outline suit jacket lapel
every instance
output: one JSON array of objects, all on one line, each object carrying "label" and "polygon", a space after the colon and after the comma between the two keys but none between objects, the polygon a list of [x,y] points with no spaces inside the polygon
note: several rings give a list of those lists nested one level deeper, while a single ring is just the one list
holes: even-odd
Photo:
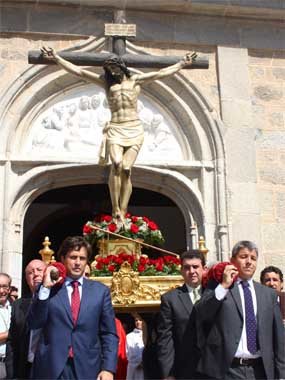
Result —
[{"label": "suit jacket lapel", "polygon": [[188,290],[185,284],[180,288],[178,288],[178,296],[180,300],[185,308],[188,314],[190,315],[191,311],[192,311],[193,305],[189,295]]},{"label": "suit jacket lapel", "polygon": [[21,318],[23,322],[23,330],[25,335],[29,334],[29,330],[28,326],[26,322],[26,320],[28,313],[32,300],[32,298],[22,298],[20,302],[19,306],[21,313]]},{"label": "suit jacket lapel", "polygon": [[65,284],[63,284],[57,294],[57,295],[62,303],[71,322],[73,323],[71,312],[71,310],[70,301],[69,301],[67,289]]},{"label": "suit jacket lapel", "polygon": [[91,283],[84,278],[83,280],[82,289],[81,300],[80,305],[80,309],[78,317],[78,322],[80,319],[80,318],[82,315],[86,310],[88,306],[88,299],[90,299],[91,295],[89,295],[90,287]]},{"label": "suit jacket lapel", "polygon": [[261,285],[253,281],[253,283],[255,291],[257,307],[257,316],[258,328],[260,328],[260,326],[266,325],[266,323],[264,324],[262,323],[261,318],[264,314],[265,315],[263,310],[264,304],[263,300],[262,299]]},{"label": "suit jacket lapel", "polygon": [[19,306],[24,317],[25,316],[26,316],[28,312],[28,310],[31,304],[32,300],[32,298],[22,298],[22,300]]},{"label": "suit jacket lapel", "polygon": [[239,312],[242,318],[243,318],[243,315],[242,306],[240,294],[237,282],[235,282],[233,287],[234,288],[230,289],[231,294]]}]

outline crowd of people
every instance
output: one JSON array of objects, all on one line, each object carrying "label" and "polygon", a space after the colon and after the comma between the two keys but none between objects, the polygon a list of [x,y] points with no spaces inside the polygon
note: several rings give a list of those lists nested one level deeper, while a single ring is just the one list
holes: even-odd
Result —
[{"label": "crowd of people", "polygon": [[64,270],[54,276],[55,267],[40,260],[32,260],[25,269],[25,278],[30,291],[30,298],[18,298],[17,289],[11,285],[11,277],[5,273],[0,273],[0,379],[96,379],[100,380],[183,379],[285,379],[285,308],[282,271],[274,266],[265,267],[260,274],[260,283],[253,280],[258,260],[258,247],[251,241],[240,241],[233,247],[230,262],[215,264],[212,268],[208,268],[203,255],[197,250],[185,251],[181,256],[181,273],[185,284],[162,295],[159,311],[145,321],[142,315],[133,314],[134,326],[129,332],[113,311],[109,289],[101,283],[88,279],[90,272],[88,261],[91,251],[89,244],[80,236],[66,238],[59,249],[58,256]]}]

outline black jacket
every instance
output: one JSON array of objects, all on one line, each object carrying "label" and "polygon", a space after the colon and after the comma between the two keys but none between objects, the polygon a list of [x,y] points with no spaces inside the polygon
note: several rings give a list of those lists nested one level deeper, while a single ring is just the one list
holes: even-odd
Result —
[{"label": "black jacket", "polygon": [[17,300],[12,304],[11,322],[6,347],[6,363],[7,379],[27,379],[29,376],[29,368],[30,366],[27,360],[29,345],[29,341],[30,333],[27,327],[26,323],[26,319],[29,307],[31,303],[31,298],[21,298]]}]

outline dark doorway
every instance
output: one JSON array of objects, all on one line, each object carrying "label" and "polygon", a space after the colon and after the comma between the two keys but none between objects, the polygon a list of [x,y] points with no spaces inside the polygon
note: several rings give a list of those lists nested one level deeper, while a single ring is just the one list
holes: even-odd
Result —
[{"label": "dark doorway", "polygon": [[[56,252],[64,238],[71,235],[82,235],[82,227],[88,220],[92,220],[95,214],[102,213],[111,213],[111,207],[108,186],[104,184],[95,185],[94,184],[73,186],[51,190],[39,196],[30,206],[26,214],[24,224],[23,269],[31,259],[41,258],[38,252],[43,248],[42,243],[45,237],[48,236],[51,242],[51,248]],[[167,197],[159,193],[144,189],[134,188],[129,205],[129,211],[134,215],[146,216],[154,220],[159,226],[165,238],[165,243],[164,248],[178,253],[186,249],[185,223],[181,212],[173,201]],[[27,290],[23,280],[23,294]]]}]

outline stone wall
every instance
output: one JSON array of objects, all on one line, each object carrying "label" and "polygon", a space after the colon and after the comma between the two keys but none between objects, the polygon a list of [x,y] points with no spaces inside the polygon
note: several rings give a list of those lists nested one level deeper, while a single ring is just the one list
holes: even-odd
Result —
[{"label": "stone wall", "polygon": [[249,50],[250,77],[252,85],[251,90],[251,96],[253,115],[253,122],[257,132],[256,139],[257,171],[257,187],[259,198],[261,222],[261,228],[262,248],[265,255],[266,265],[273,264],[285,268],[285,249],[284,244],[285,222],[285,115],[284,111],[285,103],[285,51],[263,51]]},{"label": "stone wall", "polygon": [[[43,35],[39,38],[34,35],[28,36],[20,33],[6,34],[1,35],[0,42],[0,77],[6,79],[0,81],[0,94],[9,89],[13,82],[21,76],[25,71],[31,67],[28,63],[28,50],[36,50],[45,45],[51,44],[51,38],[47,35]],[[53,47],[58,50],[62,50],[74,45],[80,41],[82,41],[82,38],[76,37],[58,37],[53,39],[52,44]]]},{"label": "stone wall", "polygon": [[[137,24],[137,39],[131,43],[145,52],[160,55],[181,55],[194,49],[200,55],[207,55],[210,65],[209,70],[184,71],[176,82],[170,80],[178,97],[184,90],[178,86],[185,78],[189,84],[189,96],[200,95],[201,108],[199,112],[202,120],[208,118],[217,127],[216,132],[221,142],[220,156],[210,165],[200,162],[195,169],[199,174],[193,183],[195,188],[201,192],[201,202],[206,210],[212,205],[210,212],[203,215],[209,240],[219,240],[220,234],[225,234],[230,247],[239,239],[248,239],[256,241],[262,251],[260,266],[275,264],[285,270],[285,252],[283,240],[285,233],[285,118],[284,113],[285,51],[285,27],[281,21],[285,11],[278,8],[279,1],[264,1],[263,6],[257,1],[251,0],[248,6],[241,2],[222,1],[214,2],[206,9],[202,1],[188,2],[193,3],[193,7],[185,7],[185,14],[169,8],[171,1],[147,2],[148,12],[138,8],[140,1],[133,2],[136,6],[127,11],[127,20]],[[112,11],[87,2],[88,7],[81,6],[82,2],[66,0],[63,7],[61,1],[44,1],[2,2],[0,6],[0,97],[5,97],[15,84],[25,80],[24,74],[31,68],[27,61],[27,52],[48,44],[58,50],[86,44],[103,36],[104,22],[112,22]],[[22,226],[9,219],[8,214],[13,186],[20,183],[26,172],[17,171],[11,163],[9,150],[3,143],[0,149],[0,175],[2,190],[0,198],[0,220],[4,222],[0,232],[0,254],[9,250],[9,240],[13,241],[13,234],[22,234]],[[193,177],[192,166],[171,168],[191,181]],[[219,187],[225,189],[214,196],[213,189],[224,175],[227,183],[222,179]],[[64,90],[64,82],[53,81],[55,91],[60,87]],[[7,132],[0,124],[0,138],[3,142]],[[9,129],[14,129],[14,114],[9,116]],[[8,266],[2,258],[2,268],[7,270],[13,266],[14,260]],[[20,237],[14,250],[20,256]],[[219,206],[223,211],[224,218],[219,220]],[[219,244],[211,243],[211,249],[219,249]],[[206,136],[210,146],[214,136]],[[206,179],[209,172],[213,173],[212,179]],[[104,49],[109,50],[111,45],[107,42]],[[33,171],[32,164],[28,162],[29,171]],[[161,6],[155,10],[155,2]],[[205,131],[200,131],[206,140]],[[34,165],[40,167],[41,163]]]}]

